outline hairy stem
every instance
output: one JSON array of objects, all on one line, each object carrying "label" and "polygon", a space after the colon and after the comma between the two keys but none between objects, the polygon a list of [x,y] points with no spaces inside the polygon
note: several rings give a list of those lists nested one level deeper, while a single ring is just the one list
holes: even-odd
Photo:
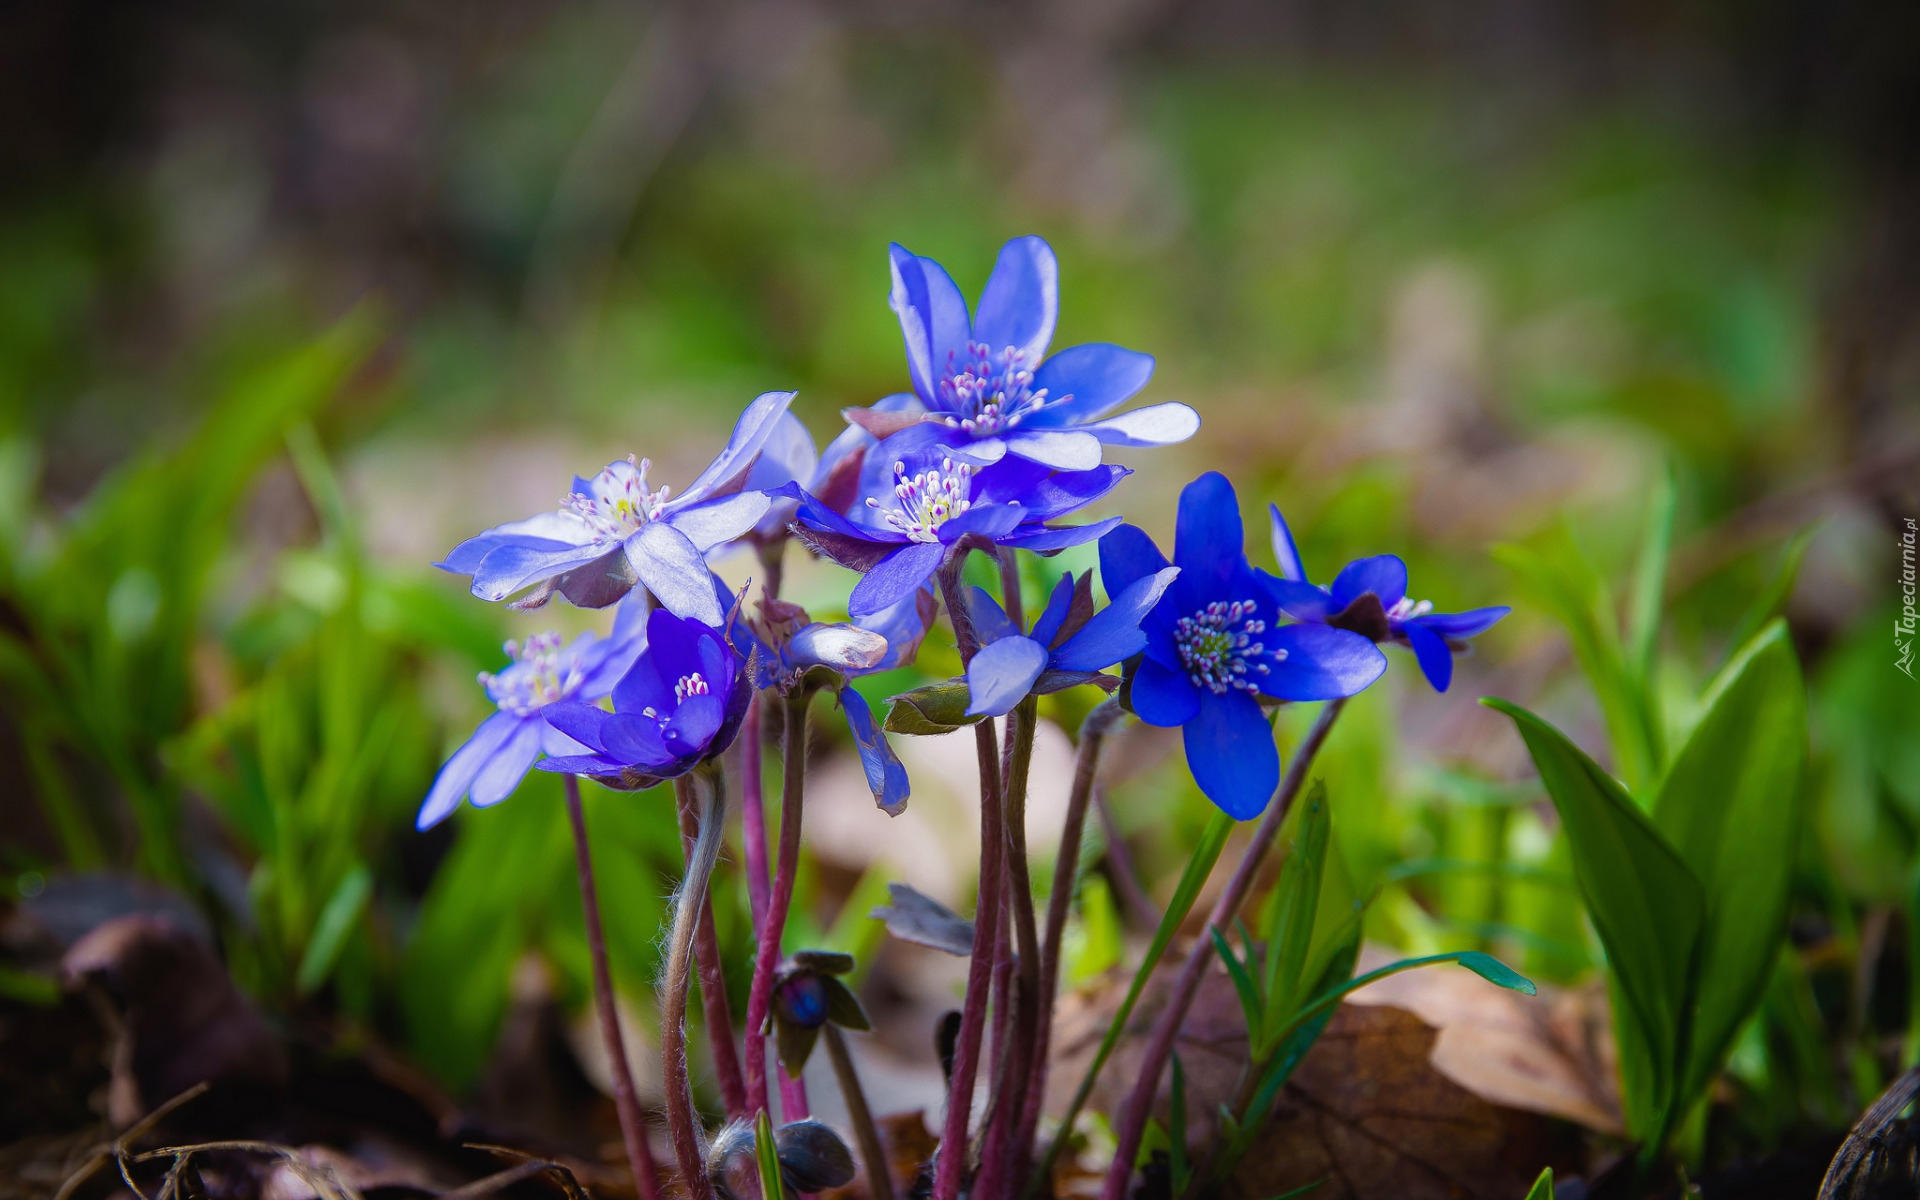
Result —
[{"label": "hairy stem", "polygon": [[[710,1051],[728,1118],[746,1114],[746,1097],[711,902],[710,892],[701,898],[694,948]],[[684,846],[690,856],[700,828],[692,778],[684,775],[674,783]],[[724,789],[724,778],[716,766],[711,775],[713,789]]]},{"label": "hairy stem", "polygon": [[676,1157],[690,1200],[714,1200],[713,1191],[704,1169],[702,1137],[694,1105],[687,1060],[685,1020],[693,974],[693,948],[708,886],[721,847],[726,797],[716,775],[704,789],[696,836],[688,850],[686,868],[673,913],[661,1007],[661,1039],[665,1104]]},{"label": "hairy stem", "polygon": [[[986,1019],[1004,883],[1002,875],[1007,847],[1000,801],[999,763],[992,720],[983,720],[974,725],[981,792],[981,868],[967,987],[955,1049],[932,1200],[957,1200],[968,1164],[968,1131],[977,1068]],[[939,582],[964,665],[969,662],[979,646],[970,618],[960,596],[959,573],[966,551],[957,547],[940,569]]]},{"label": "hairy stem", "polygon": [[828,1022],[821,1030],[858,1144],[871,1200],[892,1200],[894,1196],[886,1152],[858,1077],[843,1033],[838,1026]]},{"label": "hairy stem", "polygon": [[[1124,1200],[1145,1125],[1158,1091],[1159,1079],[1174,1048],[1174,1043],[1214,954],[1211,934],[1197,939],[1176,984],[1174,995],[1156,1024],[1116,1130],[1116,1151],[1103,1185],[1102,1200]],[[1208,929],[1227,935],[1285,820],[1286,815],[1305,780],[1306,773],[1345,703],[1344,698],[1328,702],[1306,737],[1243,856],[1208,918]]]},{"label": "hairy stem", "polygon": [[[746,1056],[746,1078],[749,1110],[771,1110],[767,1082],[767,1052],[764,1035],[770,1008],[775,971],[781,956],[782,937],[790,910],[798,864],[804,794],[807,696],[803,691],[790,697],[784,707],[783,766],[780,832],[772,888],[766,913],[757,923],[758,941],[747,1006],[748,1052]],[[790,1090],[782,1068],[783,1119],[788,1122],[805,1118],[805,1090]]]},{"label": "hairy stem", "polygon": [[575,846],[576,862],[592,968],[595,1008],[608,1059],[616,1109],[624,1145],[641,1200],[659,1200],[658,1172],[651,1151],[618,1020],[604,932],[599,909],[578,779],[571,774],[564,776],[568,812]]},{"label": "hairy stem", "polygon": [[[762,695],[756,694],[750,702],[739,735],[741,766],[743,852],[752,920],[755,930],[764,926],[770,901],[770,875],[762,774]],[[749,1052],[761,1040],[751,1027],[746,1033]]]},{"label": "hairy stem", "polygon": [[1027,784],[1037,723],[1037,698],[1028,695],[1012,712],[1009,731],[1010,767],[1005,777],[1003,813],[1006,841],[1005,890],[1011,907],[1009,921],[1016,952],[1010,1041],[1005,1055],[1004,1092],[995,1098],[976,1191],[983,1196],[1001,1196],[1006,1190],[1006,1181],[1025,1168],[1030,1149],[1014,1140],[1023,1127],[1026,1105],[1036,1074],[1032,1056],[1038,1036],[1039,1012],[1046,1003],[1041,974],[1041,955],[1028,864],[1025,824]]},{"label": "hairy stem", "polygon": [[1093,709],[1082,724],[1075,767],[1048,906],[1044,935],[1040,949],[1035,1034],[1028,1061],[1030,1078],[1020,1117],[1015,1144],[1020,1153],[1019,1178],[1025,1174],[1027,1158],[1034,1143],[1043,1104],[1048,1068],[1053,1010],[1061,969],[1061,948],[1075,884],[1086,817],[1097,774],[1100,756],[1109,732],[1126,716],[1117,697],[1109,697]]}]

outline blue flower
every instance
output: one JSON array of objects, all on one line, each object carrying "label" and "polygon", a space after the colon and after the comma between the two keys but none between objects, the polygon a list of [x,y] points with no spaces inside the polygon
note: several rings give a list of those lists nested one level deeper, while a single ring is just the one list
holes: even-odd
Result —
[{"label": "blue flower", "polygon": [[1412,648],[1423,673],[1436,691],[1445,692],[1450,685],[1454,652],[1466,650],[1466,640],[1487,630],[1511,611],[1509,606],[1486,607],[1455,614],[1435,613],[1431,601],[1414,601],[1406,595],[1409,571],[1398,556],[1380,555],[1355,560],[1341,570],[1330,587],[1315,586],[1306,579],[1292,535],[1277,506],[1270,506],[1272,542],[1280,577],[1261,575],[1276,604],[1295,620],[1354,631],[1377,642],[1392,642]]},{"label": "blue flower", "polygon": [[752,531],[770,507],[768,496],[744,488],[751,468],[794,396],[791,392],[769,392],[748,405],[721,454],[677,497],[667,488],[650,489],[647,460],[616,460],[591,480],[576,478],[561,510],[496,527],[459,544],[438,567],[472,577],[472,593],[485,600],[501,600],[530,587],[534,590],[515,607],[532,608],[545,603],[556,590],[581,607],[605,607],[642,583],[670,611],[717,626],[725,619],[706,583],[704,553]]},{"label": "blue flower", "polygon": [[1140,625],[1180,572],[1169,567],[1133,581],[1119,592],[1105,609],[1094,612],[1091,591],[1091,573],[1083,573],[1077,581],[1070,574],[1059,581],[1029,634],[1023,634],[989,593],[973,587],[968,605],[981,646],[968,665],[966,675],[970,700],[967,715],[1003,716],[1034,690],[1046,693],[1098,679],[1117,685],[1118,680],[1098,673],[1144,650],[1148,640]]},{"label": "blue flower", "polygon": [[1058,314],[1058,270],[1053,252],[1044,240],[1029,235],[1006,243],[971,318],[961,293],[940,264],[893,244],[891,304],[902,325],[914,395],[893,416],[848,414],[884,437],[887,458],[939,445],[980,465],[1011,454],[1062,470],[1084,470],[1100,464],[1103,445],[1156,446],[1184,441],[1198,430],[1199,416],[1185,403],[1164,403],[1109,416],[1148,382],[1155,364],[1151,356],[1105,343],[1083,344],[1046,357]]},{"label": "blue flower", "polygon": [[[781,415],[746,479],[745,490],[768,493],[796,483],[842,513],[855,502],[867,450],[878,443],[876,438],[857,425],[848,425],[824,450],[818,451],[809,432],[798,418],[787,412]],[[762,544],[775,543],[786,537],[798,503],[791,499],[771,497],[769,506],[752,531],[751,539]]]},{"label": "blue flower", "polygon": [[613,712],[578,701],[551,704],[543,710],[548,723],[581,746],[585,753],[545,758],[538,764],[542,770],[589,775],[608,785],[632,790],[683,774],[727,749],[738,730],[753,689],[745,662],[720,628],[657,608],[647,616],[647,647],[612,690]]},{"label": "blue flower", "polygon": [[926,449],[891,463],[891,486],[843,515],[823,499],[792,483],[772,495],[798,501],[796,530],[814,551],[864,575],[849,599],[849,611],[857,620],[907,600],[932,577],[952,545],[971,533],[997,546],[1023,548],[1046,554],[1095,539],[1118,523],[1117,518],[1078,527],[1052,528],[1045,523],[1075,511],[1108,493],[1130,471],[1117,466],[1098,466],[1085,471],[1059,472],[1016,457],[980,469]]},{"label": "blue flower", "polygon": [[[1314,701],[1350,696],[1369,686],[1385,670],[1385,658],[1369,640],[1355,633],[1318,625],[1279,625],[1279,610],[1245,557],[1238,504],[1230,483],[1218,473],[1207,473],[1182,490],[1177,517],[1175,558],[1180,574],[1142,623],[1147,639],[1144,656],[1131,680],[1130,703],[1142,720],[1163,727],[1182,726],[1185,755],[1194,778],[1209,799],[1235,819],[1250,819],[1265,808],[1279,782],[1279,756],[1261,700]],[[1122,526],[1100,540],[1100,570],[1108,590],[1127,587],[1169,566],[1150,538],[1135,526]]]},{"label": "blue flower", "polygon": [[894,605],[854,623],[825,624],[811,621],[800,606],[777,600],[761,602],[761,617],[744,635],[752,638],[757,686],[785,692],[809,685],[809,676],[833,688],[855,741],[875,803],[892,816],[903,812],[910,798],[910,780],[863,696],[850,685],[855,678],[911,664],[934,614],[933,598],[925,589],[920,589]]},{"label": "blue flower", "polygon": [[609,639],[585,632],[563,645],[558,633],[541,633],[522,643],[510,641],[504,647],[513,662],[499,673],[483,673],[478,679],[498,708],[444,764],[418,813],[417,828],[424,830],[446,819],[469,795],[476,808],[494,805],[512,793],[541,755],[573,755],[586,748],[548,724],[544,713],[554,704],[571,701],[591,701],[606,697],[643,651],[645,641],[639,618],[645,613],[641,605],[622,604]]}]

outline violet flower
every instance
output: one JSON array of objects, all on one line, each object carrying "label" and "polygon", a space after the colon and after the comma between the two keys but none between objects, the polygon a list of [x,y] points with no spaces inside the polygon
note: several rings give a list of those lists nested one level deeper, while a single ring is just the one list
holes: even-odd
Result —
[{"label": "violet flower", "polygon": [[725,618],[706,583],[705,553],[751,531],[769,509],[769,498],[745,487],[750,470],[793,398],[792,392],[768,392],[748,405],[721,454],[677,497],[666,487],[650,489],[647,460],[617,460],[591,479],[576,478],[562,509],[492,528],[458,545],[438,567],[471,577],[474,595],[495,602],[528,588],[534,590],[515,607],[539,607],[557,590],[577,606],[596,608],[612,604],[641,583],[670,611],[718,627]]},{"label": "violet flower", "polygon": [[825,624],[811,621],[803,608],[781,600],[762,601],[760,618],[741,633],[753,640],[757,687],[784,692],[817,684],[833,689],[858,749],[863,770],[877,805],[892,816],[903,812],[911,796],[908,775],[864,697],[850,684],[853,679],[911,664],[934,616],[935,603],[929,592],[918,590],[903,600],[855,623]]},{"label": "violet flower", "polygon": [[656,608],[647,617],[647,647],[612,689],[613,712],[579,701],[556,702],[543,709],[549,725],[581,745],[584,753],[546,758],[537,765],[544,770],[591,776],[609,787],[634,790],[683,774],[724,751],[731,744],[741,724],[752,689],[746,664],[721,629]]},{"label": "violet flower", "polygon": [[1119,523],[1118,517],[1080,527],[1051,528],[1045,523],[1071,513],[1106,494],[1131,471],[1118,466],[1098,466],[1085,471],[1057,472],[1025,459],[1011,458],[980,469],[927,449],[892,462],[892,487],[843,515],[819,497],[792,483],[772,494],[798,501],[796,531],[814,551],[864,575],[849,598],[849,611],[857,621],[908,599],[934,575],[953,543],[973,534],[996,546],[1022,548],[1045,554],[1093,540]]},{"label": "violet flower", "polygon": [[[1385,658],[1367,638],[1318,624],[1279,625],[1279,609],[1245,557],[1241,518],[1232,485],[1219,473],[1206,473],[1182,490],[1177,517],[1175,559],[1181,573],[1142,622],[1147,638],[1144,656],[1131,677],[1130,705],[1144,722],[1164,727],[1181,726],[1188,767],[1208,798],[1235,819],[1246,820],[1262,812],[1280,782],[1280,760],[1262,700],[1318,701],[1354,695],[1371,684],[1385,671]],[[1100,540],[1101,575],[1108,588],[1125,588],[1169,566],[1150,538],[1135,526],[1121,526]]]},{"label": "violet flower", "polygon": [[1091,572],[1061,578],[1029,634],[1023,634],[992,595],[975,586],[967,599],[980,648],[967,666],[968,716],[1004,716],[1032,691],[1044,694],[1100,679],[1117,686],[1118,679],[1098,673],[1144,650],[1148,639],[1140,624],[1179,573],[1178,568],[1170,567],[1132,581],[1104,608],[1095,613],[1091,594]]},{"label": "violet flower", "polygon": [[1011,454],[1062,470],[1085,470],[1101,463],[1102,444],[1136,447],[1182,442],[1198,431],[1199,417],[1187,404],[1168,402],[1108,416],[1147,383],[1155,364],[1151,356],[1102,342],[1074,346],[1047,357],[1058,311],[1058,271],[1053,251],[1041,237],[1011,239],[1002,249],[973,316],[949,274],[933,259],[916,256],[897,244],[891,247],[892,288],[890,302],[902,325],[914,395],[892,415],[885,404],[848,416],[882,436],[887,459],[938,446],[983,466]]},{"label": "violet flower", "polygon": [[1407,597],[1408,573],[1405,562],[1395,555],[1380,555],[1355,560],[1342,569],[1328,588],[1307,582],[1291,532],[1276,505],[1270,507],[1272,543],[1280,577],[1260,573],[1274,602],[1295,620],[1353,631],[1376,642],[1393,642],[1411,648],[1424,675],[1437,692],[1445,692],[1450,685],[1454,653],[1466,651],[1466,640],[1487,630],[1511,611],[1509,606],[1484,607],[1454,614],[1434,612],[1432,602]]},{"label": "violet flower", "polygon": [[498,673],[482,673],[478,679],[498,708],[443,765],[417,816],[417,829],[425,830],[447,818],[466,797],[477,807],[491,807],[511,794],[542,755],[574,755],[586,748],[546,722],[548,707],[563,702],[599,700],[610,694],[645,648],[641,619],[645,611],[639,604],[622,604],[610,638],[583,633],[564,645],[557,633],[547,632],[504,646],[513,662]]}]

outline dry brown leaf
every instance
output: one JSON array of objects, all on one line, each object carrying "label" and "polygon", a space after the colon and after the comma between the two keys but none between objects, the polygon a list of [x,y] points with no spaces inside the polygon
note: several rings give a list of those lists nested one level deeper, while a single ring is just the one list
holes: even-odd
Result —
[{"label": "dry brown leaf", "polygon": [[[1281,1098],[1273,1124],[1243,1162],[1228,1194],[1267,1197],[1325,1178],[1329,1183],[1314,1193],[1315,1200],[1350,1200],[1500,1197],[1523,1194],[1533,1171],[1572,1147],[1568,1128],[1535,1113],[1491,1103],[1436,1069],[1430,1061],[1437,1032],[1418,1017],[1395,1007],[1343,1004]],[[1246,1038],[1239,1002],[1224,972],[1216,969],[1205,978],[1177,1045],[1186,1082],[1189,1145],[1195,1162],[1204,1161],[1220,1106],[1234,1100],[1246,1062]],[[1059,1021],[1059,1051],[1049,1073],[1048,1103],[1056,1114],[1070,1096],[1110,1024],[1125,985],[1119,982],[1066,998]],[[1171,971],[1151,982],[1090,1099],[1093,1108],[1112,1113],[1138,1075],[1144,1043],[1169,994]],[[1509,994],[1461,971],[1489,1003],[1503,1003]],[[1167,1083],[1163,1080],[1155,1117],[1168,1120]]]},{"label": "dry brown leaf", "polygon": [[1509,1200],[1524,1193],[1532,1172],[1552,1157],[1548,1123],[1533,1115],[1499,1109],[1442,1076],[1428,1061],[1436,1031],[1409,1012],[1383,1005],[1343,1005],[1283,1092],[1270,1125],[1229,1182],[1225,1195],[1258,1200],[1323,1180],[1312,1194],[1316,1200]]},{"label": "dry brown leaf", "polygon": [[[1350,1004],[1387,1004],[1412,1012],[1439,1032],[1430,1058],[1435,1068],[1454,1082],[1497,1105],[1559,1117],[1605,1134],[1623,1133],[1610,1016],[1603,987],[1564,990],[1542,985],[1537,998],[1495,988],[1468,971],[1442,968],[1406,972],[1383,979],[1352,994]],[[1369,946],[1361,958],[1360,973],[1383,965],[1396,956]]]}]

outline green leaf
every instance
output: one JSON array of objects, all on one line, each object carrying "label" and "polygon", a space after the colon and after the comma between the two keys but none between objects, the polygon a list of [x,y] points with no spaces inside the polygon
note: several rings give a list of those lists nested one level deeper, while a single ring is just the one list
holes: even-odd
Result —
[{"label": "green leaf", "polygon": [[1316,780],[1302,805],[1293,844],[1284,861],[1274,890],[1268,932],[1264,994],[1268,998],[1263,1023],[1249,1026],[1257,1047],[1269,1044],[1276,1030],[1268,1027],[1288,1017],[1301,1000],[1310,981],[1304,978],[1314,933],[1330,835],[1331,820],[1323,781]]},{"label": "green leaf", "polygon": [[1446,963],[1458,963],[1496,985],[1528,995],[1537,995],[1537,986],[1490,955],[1475,951],[1464,951],[1400,960],[1351,979],[1321,993],[1294,1015],[1285,1031],[1291,1032],[1324,1013],[1330,1013],[1347,995],[1383,978],[1410,970]]},{"label": "green leaf", "polygon": [[1552,726],[1519,706],[1489,697],[1481,702],[1510,716],[1521,734],[1566,830],[1581,894],[1608,956],[1629,1128],[1653,1149],[1663,1141],[1677,1112],[1678,1066],[1685,1054],[1692,993],[1706,911],[1700,881],[1617,781]]},{"label": "green leaf", "polygon": [[322,909],[296,974],[296,988],[301,995],[309,994],[325,982],[345,945],[348,936],[364,911],[371,894],[373,881],[371,869],[361,862],[344,876]]},{"label": "green leaf", "polygon": [[1789,541],[1779,566],[1769,583],[1736,625],[1729,641],[1730,654],[1736,654],[1749,643],[1765,624],[1781,612],[1793,590],[1807,551],[1816,530],[1811,527],[1801,530]]},{"label": "green leaf", "polygon": [[1551,1167],[1544,1169],[1529,1190],[1524,1200],[1554,1200],[1554,1179]]},{"label": "green leaf", "polygon": [[1668,564],[1675,522],[1676,488],[1673,472],[1669,467],[1657,482],[1647,513],[1647,527],[1628,600],[1627,643],[1628,663],[1650,703],[1654,697],[1649,689],[1653,679]]},{"label": "green leaf", "polygon": [[1505,545],[1494,547],[1492,556],[1513,571],[1528,595],[1565,627],[1575,656],[1594,689],[1607,725],[1610,745],[1622,777],[1634,788],[1651,782],[1659,770],[1659,737],[1645,704],[1645,694],[1631,667],[1619,634],[1616,614],[1605,580],[1582,553],[1569,528],[1561,524],[1531,546]]},{"label": "green leaf", "polygon": [[1321,1179],[1297,1188],[1291,1189],[1287,1192],[1271,1198],[1271,1200],[1295,1200],[1306,1195],[1326,1183],[1327,1179]]},{"label": "green leaf", "polygon": [[980,716],[965,713],[971,699],[964,680],[949,680],[923,686],[892,697],[884,724],[886,731],[905,735],[930,736],[947,733],[982,720]]},{"label": "green leaf", "polygon": [[1263,1006],[1260,992],[1245,966],[1236,956],[1229,942],[1217,928],[1209,926],[1207,931],[1227,971],[1242,1006],[1249,1038],[1255,1038],[1262,1023]]},{"label": "green leaf", "polygon": [[1792,870],[1805,827],[1804,779],[1807,756],[1806,696],[1799,666],[1784,624],[1777,619],[1735,657],[1709,691],[1702,716],[1676,757],[1654,800],[1653,818],[1705,889],[1706,920],[1699,967],[1694,1021],[1680,1093],[1683,1104],[1707,1086],[1745,1018],[1761,1000],[1785,928]]},{"label": "green leaf", "polygon": [[762,1198],[784,1198],[785,1192],[773,1127],[769,1113],[763,1108],[756,1113],[754,1135],[755,1158]]}]

